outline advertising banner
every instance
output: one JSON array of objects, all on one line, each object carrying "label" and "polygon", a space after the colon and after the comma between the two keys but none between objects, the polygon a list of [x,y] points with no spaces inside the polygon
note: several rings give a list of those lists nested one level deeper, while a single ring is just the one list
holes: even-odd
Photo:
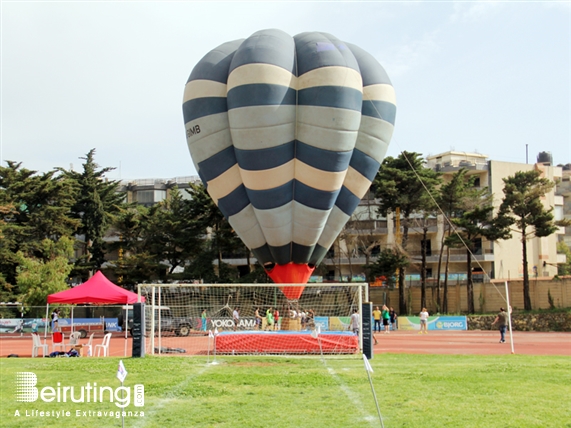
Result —
[{"label": "advertising banner", "polygon": [[[428,318],[427,330],[467,330],[467,317],[463,316],[434,316]],[[420,330],[420,317],[410,317],[398,316],[398,330]]]},{"label": "advertising banner", "polygon": [[[41,331],[46,326],[46,318],[16,318],[14,319],[0,319],[0,333],[25,333]],[[85,327],[102,325],[102,318],[74,318],[73,323],[74,330],[78,330],[83,326],[87,326]],[[105,330],[108,331],[117,332],[121,331],[117,318],[104,318]],[[59,327],[67,330],[71,328],[72,322],[71,318],[59,318],[58,323]],[[47,323],[50,327],[50,320]]]}]

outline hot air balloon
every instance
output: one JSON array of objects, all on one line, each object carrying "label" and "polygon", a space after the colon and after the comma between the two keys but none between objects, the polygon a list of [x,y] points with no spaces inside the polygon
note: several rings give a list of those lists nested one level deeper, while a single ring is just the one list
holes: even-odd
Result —
[{"label": "hot air balloon", "polygon": [[[320,263],[370,186],[386,153],[394,127],[396,108],[394,89],[384,69],[374,57],[355,45],[343,42],[328,33],[308,32],[291,37],[279,29],[258,31],[248,38],[225,43],[206,54],[193,68],[184,90],[183,111],[188,147],[195,166],[210,195],[238,235],[277,284],[305,284],[316,266]],[[281,288],[288,299],[299,299],[304,287],[300,285]]]}]

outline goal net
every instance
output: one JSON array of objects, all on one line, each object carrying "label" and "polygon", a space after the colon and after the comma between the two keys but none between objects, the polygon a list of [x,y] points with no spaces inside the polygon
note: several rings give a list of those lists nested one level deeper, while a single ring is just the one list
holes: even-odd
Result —
[{"label": "goal net", "polygon": [[[299,285],[267,284],[139,284],[138,293],[146,298],[145,311],[146,354],[232,355],[347,354],[358,353],[362,348],[362,303],[367,300],[367,284],[362,283],[324,284],[305,284],[300,298],[293,300],[286,298],[288,287],[299,287]],[[358,330],[351,325],[351,316],[358,313]]]}]

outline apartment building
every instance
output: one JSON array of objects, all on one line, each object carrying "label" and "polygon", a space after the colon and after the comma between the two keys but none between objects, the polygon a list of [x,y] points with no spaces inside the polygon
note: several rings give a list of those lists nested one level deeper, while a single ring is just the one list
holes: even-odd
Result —
[{"label": "apartment building", "polygon": [[[562,183],[567,183],[567,187],[559,186],[544,197],[543,202],[546,208],[553,207],[556,221],[569,214],[569,207],[564,204],[565,199],[569,205],[571,193],[568,173],[566,181],[562,181],[563,175],[562,168],[546,163],[527,164],[503,162],[491,160],[484,154],[451,151],[427,157],[426,166],[442,173],[444,182],[450,180],[453,174],[463,168],[467,170],[467,174],[474,176],[474,184],[478,187],[487,187],[493,195],[493,205],[498,208],[503,198],[503,179],[520,171],[537,170],[541,172],[541,176]],[[377,250],[392,245],[399,240],[395,219],[390,216],[386,219],[377,215],[374,200],[363,201],[353,216],[339,242],[336,255],[325,263],[339,269],[341,276],[354,276],[366,261],[367,256],[364,251],[367,245],[375,245]],[[511,239],[492,242],[483,239],[475,241],[476,249],[473,253],[472,270],[476,282],[493,278],[518,278],[523,277],[521,234],[514,232]],[[443,238],[446,232],[446,222],[442,215],[425,219],[421,216],[412,219],[409,230],[408,252],[411,257],[411,264],[407,270],[407,280],[412,282],[420,279],[421,248],[425,245],[427,256],[427,278],[436,278],[440,259],[442,267],[446,262],[447,255],[445,251],[441,254]],[[529,238],[528,244],[529,277],[548,277],[557,274],[557,263],[565,263],[565,256],[557,253],[556,247],[558,240],[565,236],[565,228],[560,228],[555,234],[541,238]],[[465,279],[467,267],[466,249],[450,249],[449,258],[449,278],[461,280]]]},{"label": "apartment building", "polygon": [[[160,202],[167,198],[169,191],[175,187],[181,190],[189,188],[189,182],[200,182],[199,176],[188,176],[184,177],[177,177],[170,179],[161,179],[155,178],[121,181],[118,191],[126,194],[126,202],[136,202],[141,205],[150,206]],[[183,198],[188,198],[189,196],[187,192],[181,191]]]}]

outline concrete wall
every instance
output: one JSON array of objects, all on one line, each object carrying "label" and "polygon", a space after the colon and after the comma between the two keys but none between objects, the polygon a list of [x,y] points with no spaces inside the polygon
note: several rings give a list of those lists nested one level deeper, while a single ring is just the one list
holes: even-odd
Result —
[{"label": "concrete wall", "polygon": [[[530,295],[533,309],[550,309],[549,298],[550,293],[555,308],[571,308],[571,277],[564,277],[558,280],[543,278],[534,279],[530,281]],[[483,283],[474,285],[474,298],[476,313],[496,313],[500,307],[506,307],[504,283]],[[448,313],[467,313],[467,300],[466,285],[460,283],[448,284]],[[395,308],[398,313],[398,289],[388,289],[384,287],[371,287],[369,291],[370,300],[375,305],[380,305],[384,303]],[[515,311],[523,309],[523,280],[511,280],[508,285],[509,289],[510,304]],[[421,291],[420,285],[406,288],[406,300],[411,303],[411,314],[418,314],[421,309],[420,305]],[[426,294],[427,308],[430,314],[438,312],[436,302],[436,289],[427,287]]]}]

